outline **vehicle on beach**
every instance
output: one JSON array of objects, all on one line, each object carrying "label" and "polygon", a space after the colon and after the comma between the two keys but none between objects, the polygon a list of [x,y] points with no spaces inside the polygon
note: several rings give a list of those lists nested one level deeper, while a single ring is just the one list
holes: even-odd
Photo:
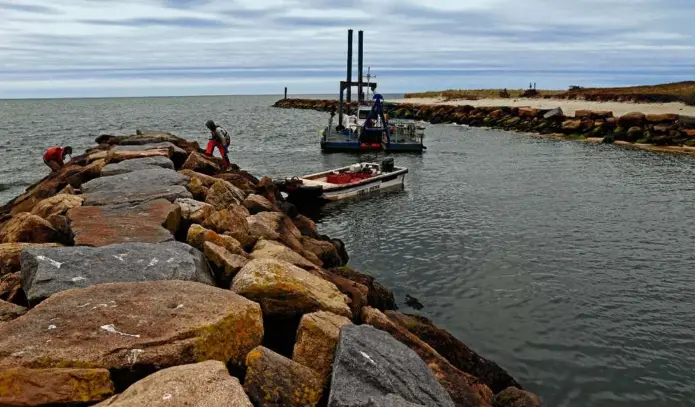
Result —
[{"label": "vehicle on beach", "polygon": [[409,169],[402,167],[396,167],[392,157],[385,159],[380,163],[361,162],[348,166],[308,175],[283,180],[275,183],[279,190],[287,195],[287,200],[296,205],[301,206],[324,203],[341,200],[366,198],[376,194],[403,189],[406,175]]}]

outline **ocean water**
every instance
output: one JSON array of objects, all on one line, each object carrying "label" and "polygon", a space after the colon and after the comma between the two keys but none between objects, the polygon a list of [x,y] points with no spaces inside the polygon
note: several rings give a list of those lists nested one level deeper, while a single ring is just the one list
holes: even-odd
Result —
[{"label": "ocean water", "polygon": [[[424,155],[395,155],[396,165],[409,167],[405,190],[365,201],[328,206],[317,217],[322,232],[345,240],[354,267],[371,274],[393,290],[403,311],[415,312],[402,303],[407,293],[419,299],[425,307],[417,312],[434,320],[486,357],[498,362],[527,388],[541,395],[546,406],[685,406],[694,404],[694,159],[592,144],[553,140],[500,131],[444,125],[428,126]],[[274,96],[35,100],[0,101],[0,203],[6,202],[49,171],[40,158],[44,147],[68,143],[81,152],[101,133],[129,134],[138,129],[162,129],[205,143],[207,136],[203,123],[210,117],[225,126],[232,136],[231,159],[254,174],[281,177],[305,174],[365,160],[381,160],[382,155],[321,154],[317,129],[329,119],[326,113],[271,108]]]}]

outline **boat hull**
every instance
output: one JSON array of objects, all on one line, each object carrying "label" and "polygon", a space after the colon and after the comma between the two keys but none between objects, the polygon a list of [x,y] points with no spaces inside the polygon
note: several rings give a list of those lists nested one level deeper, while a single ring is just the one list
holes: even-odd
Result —
[{"label": "boat hull", "polygon": [[358,142],[350,141],[341,142],[339,141],[321,141],[321,148],[323,152],[355,152],[374,151],[397,152],[423,152],[425,149],[425,145],[418,143],[401,143],[379,144],[362,144]]}]

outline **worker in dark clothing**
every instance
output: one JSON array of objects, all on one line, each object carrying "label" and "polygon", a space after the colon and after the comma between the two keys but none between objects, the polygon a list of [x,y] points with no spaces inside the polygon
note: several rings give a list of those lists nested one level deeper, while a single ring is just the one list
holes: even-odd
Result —
[{"label": "worker in dark clothing", "polygon": [[72,148],[69,146],[62,147],[58,146],[54,146],[49,148],[44,152],[43,157],[44,163],[48,166],[55,172],[64,166],[64,161],[65,157],[72,154]]},{"label": "worker in dark clothing", "polygon": [[208,120],[205,124],[212,134],[207,145],[206,154],[212,156],[214,151],[214,148],[217,147],[221,155],[223,162],[226,167],[231,165],[228,156],[228,148],[230,144],[230,137],[228,132],[222,127],[214,123],[214,120]]}]

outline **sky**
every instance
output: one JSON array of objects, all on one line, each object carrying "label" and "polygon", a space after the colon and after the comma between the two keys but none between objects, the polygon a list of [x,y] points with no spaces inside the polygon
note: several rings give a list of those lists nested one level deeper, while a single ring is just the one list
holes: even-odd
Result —
[{"label": "sky", "polygon": [[354,29],[354,76],[357,72],[357,30],[364,30],[365,63],[377,77],[378,89],[385,94],[452,88],[526,88],[531,81],[544,89],[566,89],[569,85],[592,86],[651,84],[694,79],[694,0],[255,0],[251,1],[161,0],[0,0],[0,98],[148,96],[244,94],[281,94],[286,85],[290,94],[338,93],[338,80],[345,79],[347,29]]}]

